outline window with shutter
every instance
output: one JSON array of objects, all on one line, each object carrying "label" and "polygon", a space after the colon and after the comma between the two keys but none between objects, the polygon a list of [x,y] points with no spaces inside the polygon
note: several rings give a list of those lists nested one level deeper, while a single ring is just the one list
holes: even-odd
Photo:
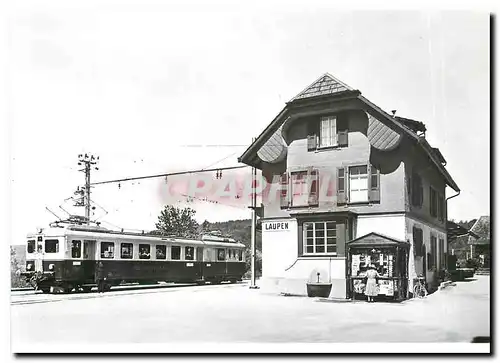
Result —
[{"label": "window with shutter", "polygon": [[430,187],[429,189],[430,195],[430,213],[432,217],[437,217],[437,194],[436,190],[434,188]]},{"label": "window with shutter", "polygon": [[320,124],[320,147],[329,147],[337,145],[337,137],[336,116],[330,116],[328,117],[322,117]]},{"label": "window with shutter", "polygon": [[368,165],[362,165],[360,166],[353,166],[349,167],[349,203],[366,202],[368,201],[369,188],[368,173]]},{"label": "window with shutter", "polygon": [[423,256],[423,239],[422,230],[419,228],[414,226],[413,229],[413,240],[414,254],[417,256]]},{"label": "window with shutter", "polygon": [[337,169],[337,203],[338,205],[345,204],[347,203],[346,192],[347,187],[346,184],[346,180],[347,168],[342,167]]},{"label": "window with shutter", "polygon": [[288,190],[289,188],[288,173],[285,172],[285,173],[281,175],[280,182],[280,206],[283,210],[283,208],[288,208],[289,206],[289,195]]},{"label": "window with shutter", "polygon": [[412,205],[419,207],[423,206],[422,205],[423,199],[423,190],[422,181],[420,175],[414,172],[411,178],[412,182],[411,192],[412,194]]},{"label": "window with shutter", "polygon": [[313,151],[317,149],[318,145],[319,123],[317,118],[313,120],[309,120],[307,124],[307,134],[308,132],[307,141],[307,150],[309,151]]},{"label": "window with shutter", "polygon": [[349,146],[348,145],[348,119],[344,116],[345,117],[340,117],[337,121],[337,142],[338,146],[343,147]]},{"label": "window with shutter", "polygon": [[369,201],[373,203],[381,202],[380,201],[380,173],[378,169],[372,165],[370,165],[370,175],[369,196]]},{"label": "window with shutter", "polygon": [[309,193],[307,189],[308,187],[308,171],[300,171],[298,172],[291,172],[291,195],[290,206],[293,207],[305,206],[309,205]]},{"label": "window with shutter", "polygon": [[437,240],[436,236],[432,235],[431,236],[431,260],[430,267],[432,268],[436,268],[437,266]]},{"label": "window with shutter", "polygon": [[309,172],[309,178],[310,184],[309,197],[308,202],[309,206],[315,206],[319,204],[319,171],[316,169],[310,169]]}]

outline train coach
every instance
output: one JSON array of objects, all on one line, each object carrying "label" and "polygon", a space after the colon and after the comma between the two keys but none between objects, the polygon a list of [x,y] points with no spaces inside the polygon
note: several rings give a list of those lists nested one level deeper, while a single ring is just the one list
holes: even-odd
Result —
[{"label": "train coach", "polygon": [[215,284],[225,281],[233,282],[240,281],[246,270],[244,254],[245,246],[230,239],[214,236],[204,236],[200,239],[190,239],[147,235],[142,233],[117,232],[98,226],[76,225],[53,225],[49,228],[41,229],[37,233],[28,235],[26,246],[26,271],[21,274],[34,286],[46,293],[53,291],[69,292],[73,290],[89,292],[96,284],[98,276],[104,281],[104,291],[109,290],[113,286],[123,283],[142,283],[152,284],[161,281],[179,283],[194,283],[203,284],[207,282]]}]

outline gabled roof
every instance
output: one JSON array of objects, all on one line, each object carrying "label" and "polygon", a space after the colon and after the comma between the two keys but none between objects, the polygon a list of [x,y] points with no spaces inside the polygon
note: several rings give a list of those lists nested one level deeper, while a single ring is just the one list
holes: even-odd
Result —
[{"label": "gabled roof", "polygon": [[394,246],[409,247],[410,243],[405,241],[396,239],[376,232],[372,232],[367,234],[350,241],[346,243],[348,247],[363,246],[369,247]]},{"label": "gabled roof", "polygon": [[490,216],[481,216],[475,223],[471,228],[470,231],[473,232],[472,237],[476,240],[469,239],[469,244],[475,243],[478,244],[486,244],[490,242],[491,237]]},{"label": "gabled roof", "polygon": [[299,102],[300,104],[304,100],[313,99],[334,98],[335,100],[346,99],[355,99],[361,102],[363,108],[370,111],[382,121],[400,131],[420,145],[443,176],[449,186],[457,192],[461,191],[458,186],[442,164],[442,160],[425,138],[418,135],[412,128],[408,127],[408,121],[419,122],[414,120],[395,117],[390,115],[379,107],[361,95],[361,93],[326,72],[324,75],[323,75],[293,98],[245,151],[237,160],[240,162],[262,168],[257,161],[257,152],[275,131],[284,124],[289,115],[290,107]]},{"label": "gabled roof", "polygon": [[295,100],[308,98],[325,95],[339,93],[347,91],[354,91],[351,87],[337,79],[328,73],[325,73],[291,100],[292,103]]}]

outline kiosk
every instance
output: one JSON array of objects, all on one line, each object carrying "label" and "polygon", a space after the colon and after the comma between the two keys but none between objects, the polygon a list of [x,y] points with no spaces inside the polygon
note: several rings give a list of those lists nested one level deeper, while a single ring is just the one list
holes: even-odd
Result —
[{"label": "kiosk", "polygon": [[348,297],[354,300],[359,299],[364,299],[365,276],[369,265],[373,264],[381,278],[378,279],[379,293],[378,297],[382,296],[391,300],[402,300],[408,298],[408,263],[410,243],[372,232],[368,234],[353,240],[346,243],[348,260],[347,261],[347,293]]}]

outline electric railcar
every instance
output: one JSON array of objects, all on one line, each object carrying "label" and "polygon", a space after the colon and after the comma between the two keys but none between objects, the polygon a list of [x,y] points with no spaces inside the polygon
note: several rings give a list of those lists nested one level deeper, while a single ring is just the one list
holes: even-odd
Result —
[{"label": "electric railcar", "polygon": [[182,283],[220,283],[224,281],[235,282],[241,280],[245,270],[244,245],[225,238],[213,236],[204,236],[201,240],[146,235],[137,233],[117,232],[98,226],[68,225],[61,225],[39,230],[36,234],[27,235],[26,272],[21,273],[32,285],[46,293],[53,291],[71,292],[73,289],[88,292],[96,285],[97,271],[99,276],[105,280],[104,291],[109,290],[113,286],[126,282],[147,283],[156,283],[160,281]]}]

